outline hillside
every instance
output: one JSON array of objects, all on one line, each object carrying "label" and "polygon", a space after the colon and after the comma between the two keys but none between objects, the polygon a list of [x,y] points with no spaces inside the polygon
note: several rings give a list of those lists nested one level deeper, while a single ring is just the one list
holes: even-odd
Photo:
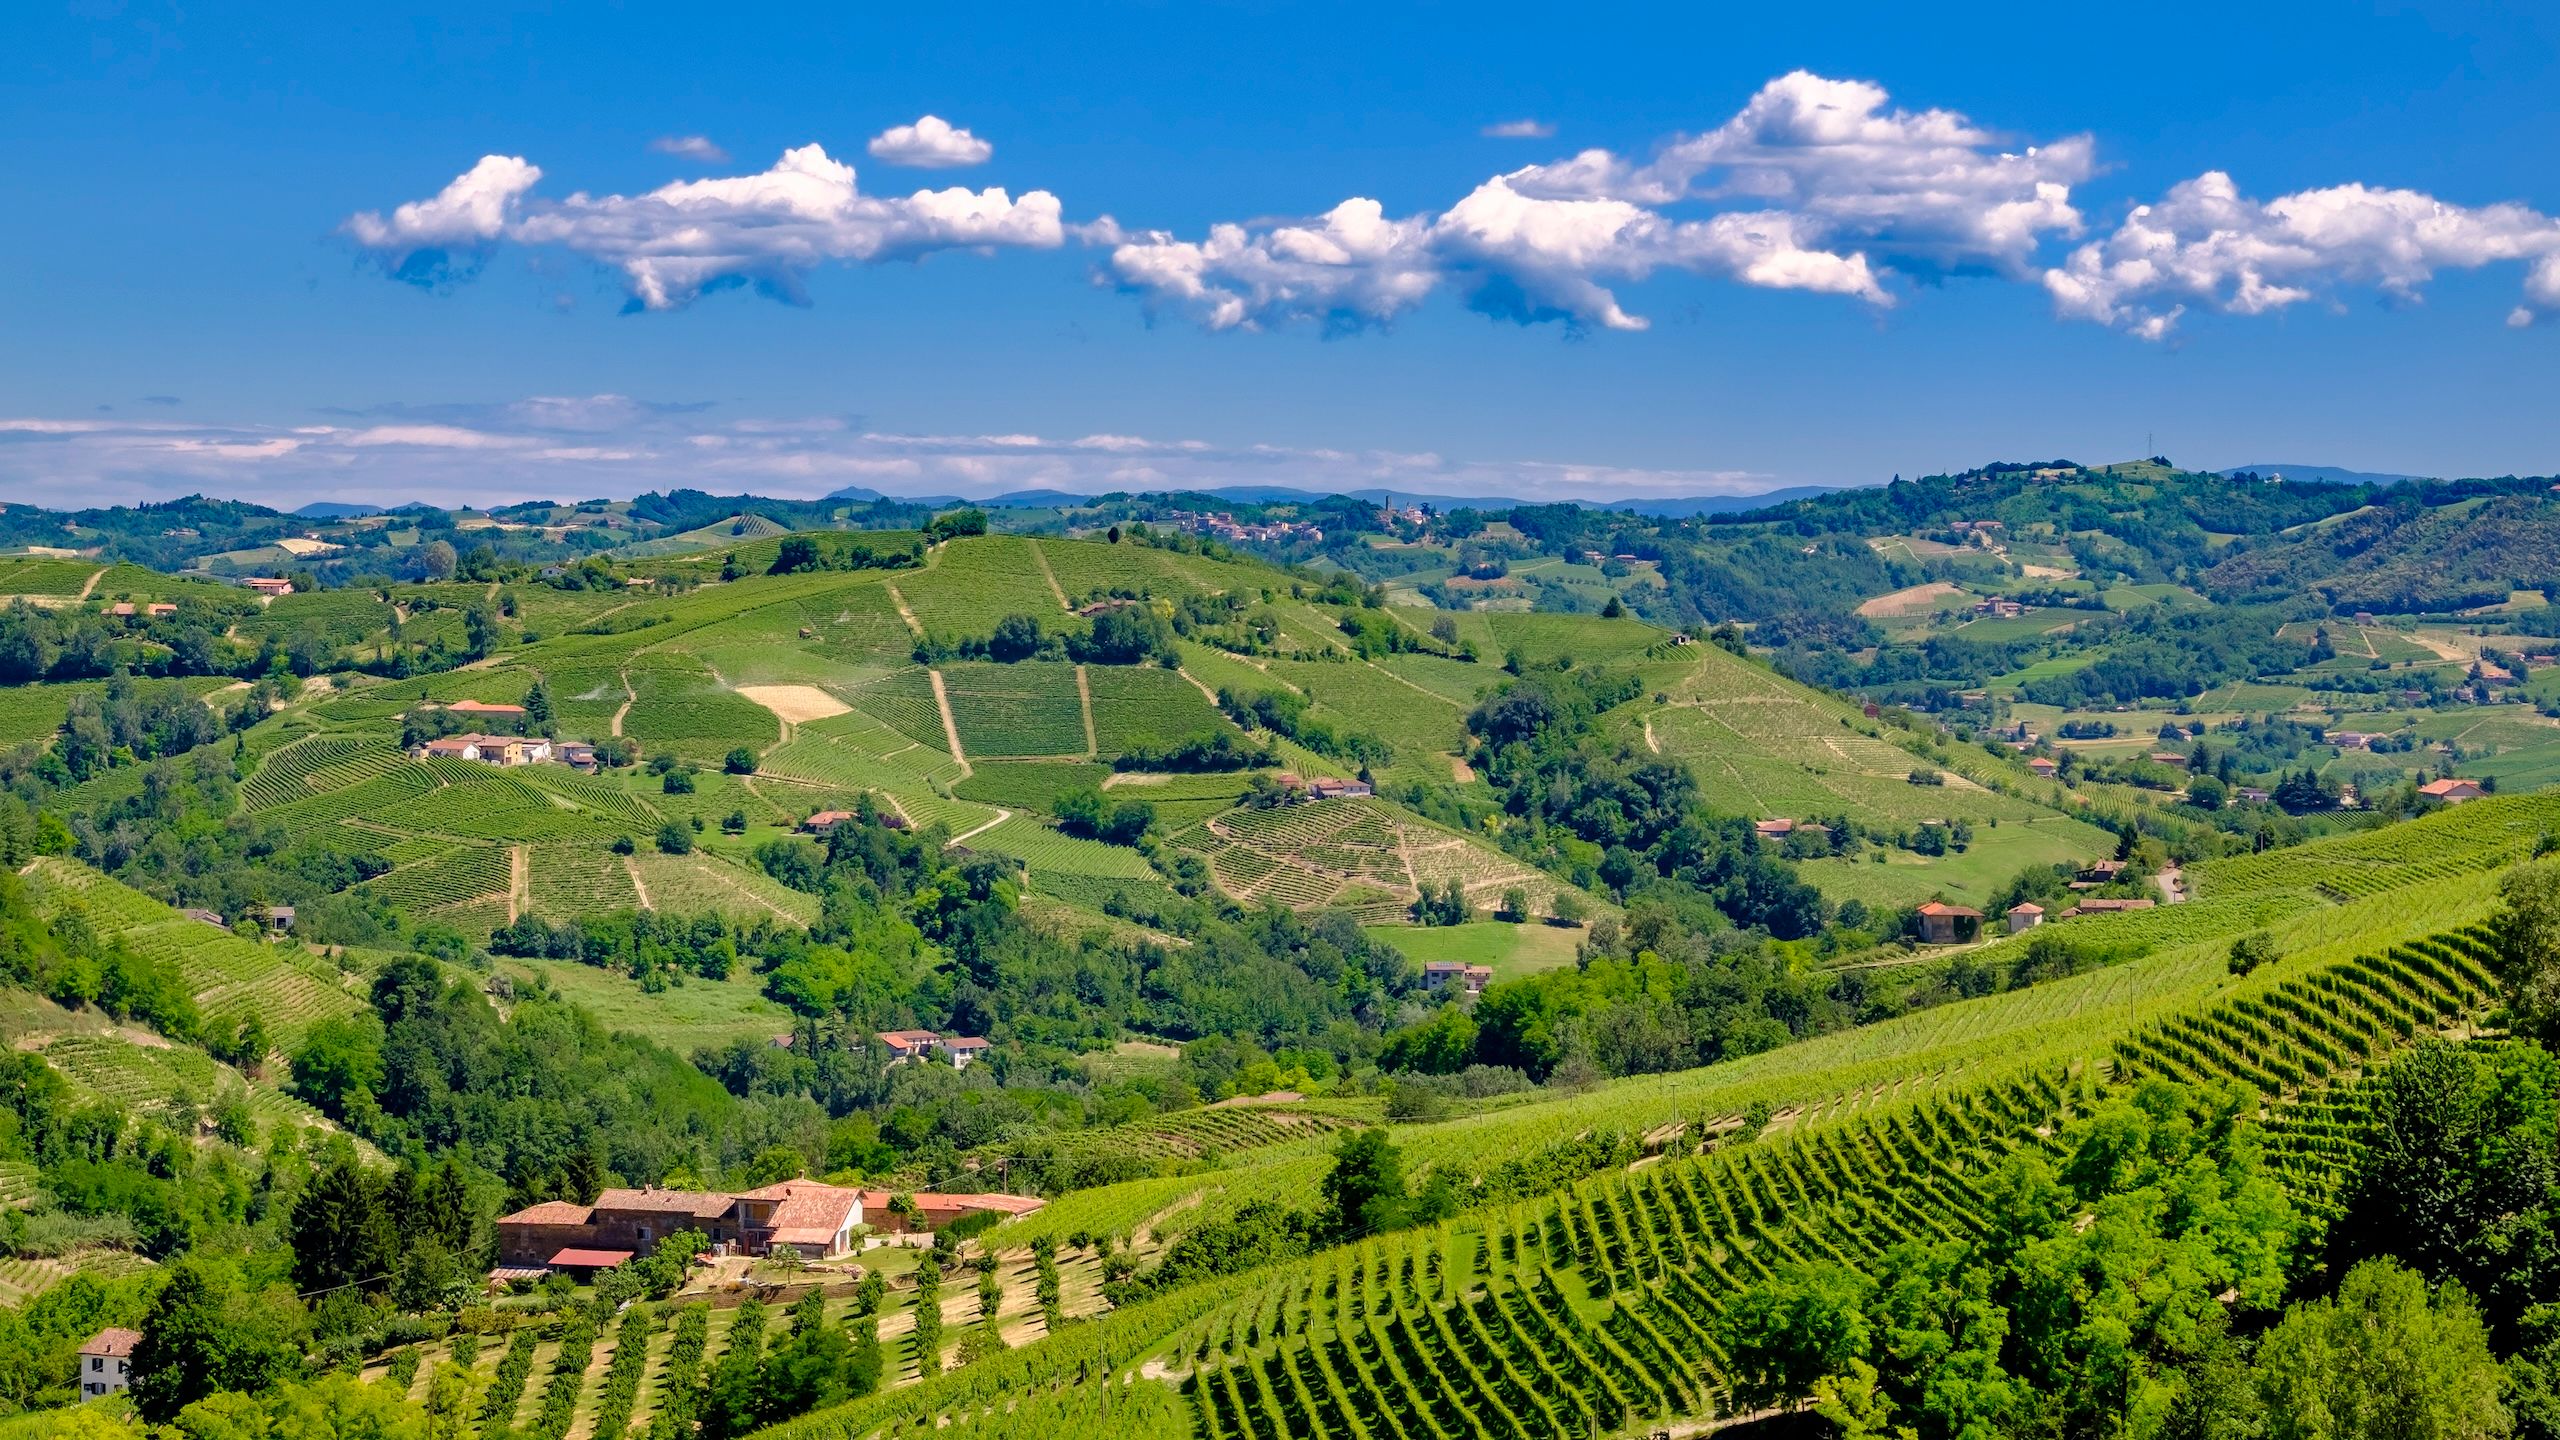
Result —
[{"label": "hillside", "polygon": [[[2560,823],[2560,800],[2528,792],[2560,750],[2524,657],[2452,627],[2230,604],[2142,520],[2206,498],[2162,466],[1924,481],[1932,499],[1818,496],[1799,516],[1893,529],[1806,535],[1787,517],[1687,523],[1696,549],[1590,553],[1534,513],[1388,542],[1462,561],[1379,585],[1161,535],[985,534],[967,518],[901,531],[757,530],[744,506],[694,520],[695,541],[446,581],[319,589],[270,599],[126,568],[19,561],[26,682],[0,692],[13,739],[0,830],[30,917],[60,939],[4,987],[20,1066],[68,1098],[0,1129],[0,1194],[49,1253],[0,1280],[25,1297],[94,1273],[124,1316],[197,1258],[253,1283],[378,1294],[327,1343],[386,1393],[426,1404],[454,1365],[478,1387],[476,1422],[573,1439],[636,1425],[683,1433],[715,1394],[779,1385],[805,1342],[879,1355],[878,1376],[750,1407],[778,1435],[1118,1433],[1242,1440],[1641,1432],[1726,1418],[1769,1401],[1735,1327],[1809,1268],[1888,1275],[1932,1245],[1988,1246],[2016,1167],[2062,1169],[2132,1109],[2231,1106],[2268,1137],[2265,1187],[2311,1232],[2338,1214],[2356,1148],[2336,1139],[2366,1076],[2427,1035],[2502,1044],[2487,932],[2503,883]],[[897,1193],[1002,1187],[1047,1201],[1024,1219],[923,1252],[727,1260],[624,1309],[620,1280],[531,1283],[464,1312],[497,1213],[619,1185],[746,1190],[798,1175]],[[1797,563],[1878,592],[1841,623],[1658,624],[1732,575],[1782,585]],[[2268,489],[2213,518],[2337,538],[2376,511]],[[978,1063],[891,1064],[878,1036],[911,1028],[985,1041]],[[343,1257],[318,1241],[334,1205],[409,1217]],[[1396,1174],[1374,1215],[1340,1208],[1339,1181],[1360,1153]],[[100,1215],[146,1185],[161,1213],[223,1217],[125,1230]],[[76,1106],[138,1139],[96,1160],[66,1138]],[[2414,781],[2459,765],[2516,793],[2429,798]],[[1482,546],[1556,547],[1484,577]],[[283,1199],[252,1209],[232,1181],[254,1165]],[[2010,517],[1998,530],[1940,528],[1976,501]],[[790,1323],[741,1301],[806,1302]],[[2088,528],[2040,531],[2058,504]]]}]

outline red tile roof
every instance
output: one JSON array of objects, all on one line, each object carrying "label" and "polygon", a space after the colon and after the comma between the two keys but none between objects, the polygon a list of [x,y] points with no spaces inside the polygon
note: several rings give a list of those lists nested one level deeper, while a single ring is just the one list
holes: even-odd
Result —
[{"label": "red tile roof", "polygon": [[509,1223],[533,1225],[577,1225],[589,1223],[592,1211],[590,1207],[563,1201],[545,1201],[530,1206],[501,1218],[500,1223]]},{"label": "red tile roof", "polygon": [[592,1208],[598,1212],[614,1211],[677,1214],[709,1219],[725,1215],[734,1203],[732,1197],[724,1194],[673,1190],[620,1188],[602,1191]]},{"label": "red tile roof", "polygon": [[1981,918],[1981,912],[1967,907],[1954,906],[1934,900],[1918,907],[1917,913],[1926,916],[1953,916]]},{"label": "red tile roof", "polygon": [[139,1331],[120,1327],[106,1327],[82,1346],[78,1353],[83,1356],[122,1357],[130,1356],[142,1337]]},{"label": "red tile roof", "polygon": [[561,1268],[609,1268],[630,1261],[634,1252],[627,1250],[592,1249],[569,1247],[556,1252],[548,1262],[551,1266]]}]

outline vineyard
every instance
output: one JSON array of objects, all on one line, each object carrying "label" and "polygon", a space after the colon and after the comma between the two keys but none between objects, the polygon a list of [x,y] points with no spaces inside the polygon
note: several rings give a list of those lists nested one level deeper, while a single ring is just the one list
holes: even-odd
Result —
[{"label": "vineyard", "polygon": [[2200,863],[2189,871],[2198,894],[2289,892],[2338,902],[2418,884],[2447,881],[2497,868],[2532,853],[2541,837],[2560,825],[2560,793],[2517,797],[2493,797],[2369,833],[2336,837],[2290,848]]},{"label": "vineyard", "polygon": [[1089,753],[1082,705],[1074,667],[1063,663],[1030,661],[1015,664],[955,663],[940,667],[963,749],[972,757],[1079,756]]},{"label": "vineyard", "polygon": [[77,862],[49,857],[36,860],[26,872],[40,910],[51,917],[75,906],[97,933],[116,937],[141,954],[175,965],[207,1017],[259,1016],[277,1045],[290,1051],[313,1022],[353,1014],[361,1004],[320,961],[285,948],[236,937],[229,932],[192,919]]},{"label": "vineyard", "polygon": [[1177,673],[1154,666],[1093,666],[1086,667],[1094,728],[1099,752],[1113,756],[1140,744],[1166,745],[1230,727],[1196,687]]},{"label": "vineyard", "polygon": [[1229,811],[1175,837],[1176,843],[1206,856],[1221,887],[1241,900],[1274,902],[1293,908],[1340,907],[1370,920],[1399,918],[1424,886],[1460,885],[1474,908],[1492,909],[1505,890],[1517,886],[1528,893],[1532,907],[1545,912],[1560,887],[1552,878],[1455,833],[1436,828],[1381,802],[1357,798],[1311,802],[1274,809]]},{"label": "vineyard", "polygon": [[[2140,1075],[2256,1084],[2268,1101],[2274,1169],[2315,1210],[2333,1193],[2354,1097],[2340,1083],[2416,1034],[2458,1024],[2493,996],[2477,933],[2457,930],[2268,977],[2123,1033],[2098,1057],[1995,1064],[1964,1084],[1801,1117],[1758,1142],[1598,1175],[1552,1197],[1480,1208],[1439,1226],[1378,1237],[1222,1285],[1198,1286],[1081,1329],[1074,1351],[1010,1358],[1003,1375],[960,1375],[809,1418],[777,1433],[793,1437],[854,1436],[947,1414],[957,1429],[985,1408],[1056,1415],[1067,1426],[1096,1423],[1106,1401],[1141,1405],[1118,1387],[1074,1383],[1098,1365],[1134,1377],[1140,1360],[1190,1405],[1192,1434],[1227,1439],[1464,1440],[1607,1432],[1724,1412],[1717,1318],[1739,1289],[1817,1259],[1871,1270],[1894,1244],[1974,1235],[1988,1210],[1985,1186],[2009,1154],[2048,1149],[2057,1128]],[[1123,1187],[1122,1220],[1182,1201],[1179,1177]],[[1046,1213],[1003,1233],[1022,1236],[1060,1222]],[[1186,1433],[1174,1417],[1155,1416],[1165,1434]]]}]

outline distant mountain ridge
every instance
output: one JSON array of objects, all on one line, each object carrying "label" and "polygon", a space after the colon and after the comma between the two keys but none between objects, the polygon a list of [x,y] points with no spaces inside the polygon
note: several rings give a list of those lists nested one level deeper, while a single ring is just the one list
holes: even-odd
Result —
[{"label": "distant mountain ridge", "polygon": [[[1610,500],[1568,499],[1533,499],[1504,496],[1449,496],[1412,491],[1366,488],[1347,491],[1309,490],[1283,486],[1233,486],[1181,491],[1240,504],[1310,503],[1338,496],[1377,503],[1393,500],[1428,504],[1443,512],[1464,508],[1496,510],[1561,503],[1591,510],[1623,511],[1664,518],[1738,512],[1826,494],[1843,487],[1798,486],[1742,495],[1669,497],[1632,497]],[[875,501],[884,499],[917,504],[970,504],[1003,509],[1045,508],[1089,504],[1103,493],[1158,494],[1167,492],[1098,492],[1090,494],[1053,489],[1023,490],[975,500],[954,496],[892,496],[858,485],[829,493],[827,499]]]},{"label": "distant mountain ridge", "polygon": [[2279,475],[2291,482],[2328,484],[2385,486],[2438,477],[2386,472],[2371,472],[2327,465],[2259,463],[2226,468],[2212,473],[2228,478],[2240,474]]}]

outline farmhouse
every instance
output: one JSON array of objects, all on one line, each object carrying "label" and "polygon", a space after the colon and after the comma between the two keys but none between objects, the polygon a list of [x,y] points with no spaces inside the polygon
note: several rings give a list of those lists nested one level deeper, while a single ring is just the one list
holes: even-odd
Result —
[{"label": "farmhouse", "polygon": [[2480,798],[2487,793],[2479,783],[2466,779],[2449,777],[2429,782],[2419,787],[2418,792],[2421,797],[2453,805]]},{"label": "farmhouse", "polygon": [[2053,778],[2059,769],[2058,762],[2048,757],[2039,756],[2030,759],[2026,763],[2029,770],[2041,778]]},{"label": "farmhouse", "polygon": [[1308,788],[1316,799],[1366,797],[1374,794],[1373,788],[1367,781],[1318,778],[1308,782]]},{"label": "farmhouse", "polygon": [[[467,733],[425,741],[411,751],[413,758],[446,758],[473,761],[502,766],[513,766],[548,761],[554,758],[553,744],[548,738]],[[588,747],[588,761],[593,765],[593,751]]]},{"label": "farmhouse", "polygon": [[2033,928],[2044,922],[2044,909],[2032,902],[2022,902],[2005,913],[2009,932],[2015,934]]},{"label": "farmhouse", "polygon": [[568,741],[557,743],[554,748],[554,759],[560,763],[582,771],[592,773],[598,769],[599,764],[594,745],[585,742]]},{"label": "farmhouse", "polygon": [[2374,740],[2380,737],[2365,732],[2347,731],[2334,731],[2325,736],[2329,742],[2342,751],[2369,751]]},{"label": "farmhouse", "polygon": [[1920,906],[1917,911],[1924,943],[1953,944],[1974,938],[1978,934],[1982,915],[1980,911],[1933,900]]},{"label": "farmhouse", "polygon": [[793,1180],[733,1194],[649,1188],[607,1188],[591,1206],[559,1201],[542,1202],[501,1218],[497,1223],[501,1267],[587,1271],[609,1268],[650,1250],[677,1230],[693,1229],[713,1243],[758,1256],[786,1243],[805,1258],[826,1258],[847,1253],[853,1246],[853,1231],[865,1223],[864,1192],[814,1181]]},{"label": "farmhouse", "polygon": [[244,577],[241,584],[263,597],[276,598],[294,593],[294,587],[290,580],[273,577]]},{"label": "farmhouse", "polygon": [[935,1032],[924,1030],[896,1030],[879,1033],[877,1038],[888,1048],[893,1063],[925,1058],[942,1038]]},{"label": "farmhouse", "polygon": [[831,832],[836,825],[854,819],[853,812],[842,810],[824,810],[812,813],[802,824],[802,829],[808,833],[822,836]]},{"label": "farmhouse", "polygon": [[81,1346],[77,1360],[77,1378],[81,1397],[86,1401],[125,1391],[128,1387],[132,1354],[142,1338],[138,1331],[120,1327],[106,1327]]},{"label": "farmhouse", "polygon": [[991,1048],[991,1042],[982,1037],[966,1036],[939,1037],[933,1048],[945,1057],[955,1070],[966,1068]]},{"label": "farmhouse", "polygon": [[1492,967],[1452,961],[1435,961],[1424,964],[1424,977],[1426,988],[1433,991],[1441,991],[1454,984],[1460,986],[1470,996],[1480,994],[1493,977]]}]

